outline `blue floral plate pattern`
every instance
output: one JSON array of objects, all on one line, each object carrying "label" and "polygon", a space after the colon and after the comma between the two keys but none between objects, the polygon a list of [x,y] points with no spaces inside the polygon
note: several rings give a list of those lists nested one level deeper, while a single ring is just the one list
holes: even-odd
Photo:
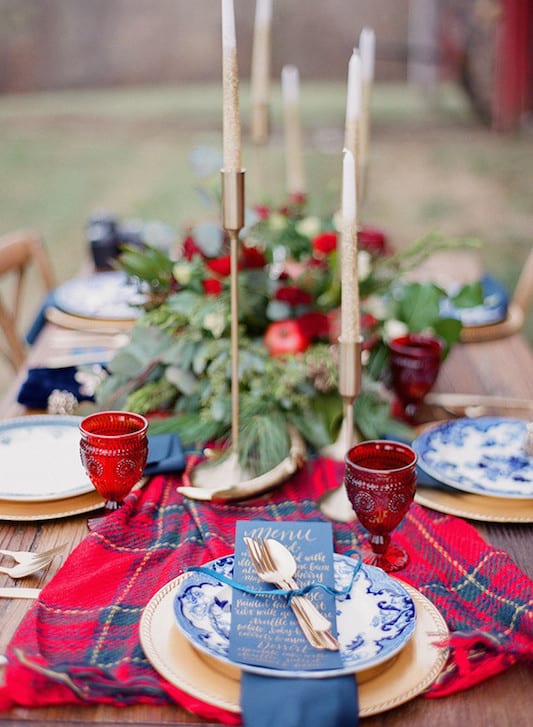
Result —
[{"label": "blue floral plate pattern", "polygon": [[449,421],[428,430],[415,439],[412,446],[418,455],[418,465],[423,471],[443,483],[462,491],[489,496],[522,499],[533,499],[533,458],[528,455],[525,448],[527,422],[520,420],[498,417],[482,417],[474,419],[466,418]]},{"label": "blue floral plate pattern", "polygon": [[[342,667],[325,671],[291,671],[238,663],[228,659],[232,596],[231,587],[204,573],[192,571],[181,576],[174,600],[174,613],[178,628],[191,644],[204,653],[221,661],[247,671],[271,676],[315,678],[355,673],[368,669],[389,660],[405,646],[415,631],[416,617],[414,601],[400,582],[391,578],[379,568],[363,565],[349,593],[336,599],[336,615]],[[342,590],[349,586],[355,565],[355,560],[335,553],[334,560],[336,590]],[[206,566],[227,577],[232,577],[234,556],[228,556],[211,562]]]}]

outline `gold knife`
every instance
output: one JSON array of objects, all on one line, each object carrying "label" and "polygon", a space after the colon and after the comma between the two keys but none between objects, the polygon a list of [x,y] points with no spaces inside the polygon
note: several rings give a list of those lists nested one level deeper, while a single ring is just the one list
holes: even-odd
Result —
[{"label": "gold knife", "polygon": [[14,586],[12,587],[0,587],[0,598],[34,599],[38,597],[42,589],[37,588],[27,587],[20,587]]}]

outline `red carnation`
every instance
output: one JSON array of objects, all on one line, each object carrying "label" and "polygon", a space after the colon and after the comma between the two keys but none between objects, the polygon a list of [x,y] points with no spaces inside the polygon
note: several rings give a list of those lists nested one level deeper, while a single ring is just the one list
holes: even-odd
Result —
[{"label": "red carnation", "polygon": [[335,250],[337,246],[337,234],[332,231],[327,231],[315,237],[312,242],[313,251],[322,255],[326,255]]},{"label": "red carnation", "polygon": [[307,305],[312,302],[312,298],[310,294],[295,286],[285,286],[278,289],[275,294],[275,299],[279,301],[285,302],[292,306],[301,305]]},{"label": "red carnation", "polygon": [[204,291],[207,295],[219,295],[222,291],[222,283],[218,279],[214,278],[209,278],[204,280],[202,284]]}]

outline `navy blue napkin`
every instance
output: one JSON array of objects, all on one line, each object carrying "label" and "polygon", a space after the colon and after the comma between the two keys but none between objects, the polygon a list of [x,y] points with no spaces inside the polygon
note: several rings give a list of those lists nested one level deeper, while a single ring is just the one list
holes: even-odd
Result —
[{"label": "navy blue napkin", "polygon": [[151,476],[158,474],[180,472],[184,470],[185,466],[185,456],[178,434],[168,433],[160,434],[148,436],[148,453],[147,464],[143,472],[144,475]]},{"label": "navy blue napkin", "polygon": [[315,679],[309,678],[282,678],[265,676],[243,671],[241,678],[241,709],[244,727],[356,727],[359,722],[358,691],[355,675]]},{"label": "navy blue napkin", "polygon": [[26,378],[22,384],[17,396],[17,402],[31,409],[46,409],[48,404],[48,398],[55,389],[72,393],[78,401],[94,401],[94,396],[82,394],[80,390],[80,383],[74,378],[78,370],[75,366],[58,368],[30,368]]}]

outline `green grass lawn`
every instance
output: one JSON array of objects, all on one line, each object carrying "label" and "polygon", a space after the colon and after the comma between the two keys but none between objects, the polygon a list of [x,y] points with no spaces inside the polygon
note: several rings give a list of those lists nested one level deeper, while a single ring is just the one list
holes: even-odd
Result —
[{"label": "green grass lawn", "polygon": [[[47,242],[58,281],[63,281],[77,271],[87,254],[83,227],[90,213],[105,208],[123,219],[160,220],[173,226],[179,236],[190,223],[220,213],[216,206],[207,206],[198,190],[203,182],[192,171],[188,157],[193,149],[203,145],[219,153],[221,146],[221,94],[219,86],[190,86],[182,87],[0,96],[0,218],[2,231],[28,226],[41,230]],[[484,243],[482,254],[488,268],[496,271],[511,289],[532,242],[533,204],[528,184],[533,163],[533,146],[527,137],[496,136],[478,124],[458,88],[443,87],[430,99],[402,86],[377,86],[372,96],[372,127],[368,194],[360,213],[362,221],[384,227],[398,248],[434,228],[453,235],[477,235]],[[343,84],[311,84],[302,88],[302,116],[310,212],[326,213],[337,207],[340,196],[341,158],[344,127],[345,89]],[[264,147],[254,147],[248,140],[249,95],[245,84],[240,88],[243,123],[243,163],[246,167],[246,202],[282,202],[285,194],[282,111],[279,87],[273,90],[270,142]]]}]

